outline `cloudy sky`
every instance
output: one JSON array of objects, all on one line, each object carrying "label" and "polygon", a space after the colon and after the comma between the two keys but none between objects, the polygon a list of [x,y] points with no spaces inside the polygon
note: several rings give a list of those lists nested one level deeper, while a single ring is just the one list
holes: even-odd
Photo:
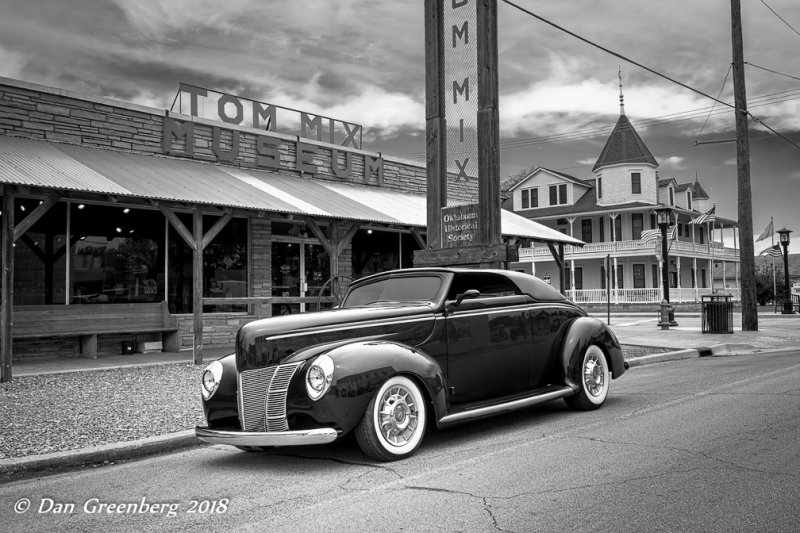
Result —
[{"label": "cloudy sky", "polygon": [[[424,29],[423,0],[0,0],[0,76],[162,108],[170,107],[180,81],[364,125],[364,148],[415,159],[424,158]],[[619,114],[618,68],[622,70],[626,113],[660,164],[659,175],[687,182],[697,174],[723,217],[737,218],[735,143],[694,144],[698,141],[733,139],[734,119],[728,108],[578,40],[499,0],[501,170],[504,177],[527,167],[544,166],[586,179]],[[724,102],[732,102],[730,0],[572,0],[515,0],[516,4],[575,33]],[[748,109],[765,123],[800,146],[800,3],[796,0],[742,0]],[[759,233],[774,215],[777,228],[788,226],[800,243],[800,149],[754,123],[750,133],[754,232]]]}]

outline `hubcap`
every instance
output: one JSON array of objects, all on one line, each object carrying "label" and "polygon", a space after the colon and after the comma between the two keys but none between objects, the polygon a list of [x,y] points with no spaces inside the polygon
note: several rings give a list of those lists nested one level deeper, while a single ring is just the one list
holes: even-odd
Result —
[{"label": "hubcap", "polygon": [[403,446],[412,438],[418,426],[418,407],[411,393],[404,386],[395,386],[388,389],[382,396],[379,413],[380,431],[385,440],[394,446]]},{"label": "hubcap", "polygon": [[605,381],[604,369],[597,355],[592,353],[586,357],[584,367],[584,382],[587,392],[593,396],[598,396],[602,394]]}]

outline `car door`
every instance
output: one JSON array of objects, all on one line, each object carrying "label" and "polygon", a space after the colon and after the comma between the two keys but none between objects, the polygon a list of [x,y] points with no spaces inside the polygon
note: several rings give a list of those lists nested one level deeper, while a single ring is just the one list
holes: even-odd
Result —
[{"label": "car door", "polygon": [[[481,401],[522,392],[531,387],[531,365],[530,346],[532,341],[530,301],[527,296],[516,293],[514,286],[504,277],[484,274],[468,275],[456,276],[446,302],[447,358],[448,385],[452,404]],[[479,291],[479,295],[472,294],[457,303],[457,294],[464,294],[467,290]]]}]

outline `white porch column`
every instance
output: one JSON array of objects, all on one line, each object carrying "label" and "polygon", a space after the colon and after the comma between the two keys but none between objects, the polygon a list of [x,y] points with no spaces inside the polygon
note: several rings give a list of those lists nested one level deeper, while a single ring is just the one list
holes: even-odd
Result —
[{"label": "white porch column", "polygon": [[695,302],[699,301],[699,296],[697,276],[697,259],[695,256],[693,259],[693,284],[695,291]]},{"label": "white porch column", "polygon": [[572,299],[574,302],[576,298],[575,275],[575,263],[574,259],[570,261],[570,287],[572,295]]},{"label": "white porch column", "polygon": [[660,259],[658,259],[658,268],[657,281],[659,292],[662,297],[659,297],[659,301],[663,298],[663,261]]},{"label": "white porch column", "polygon": [[726,271],[726,262],[723,257],[722,264],[722,269],[723,289],[727,291]]},{"label": "white porch column", "polygon": [[710,258],[708,262],[708,266],[709,274],[708,281],[707,279],[708,287],[706,288],[711,288],[713,292],[713,258]]},{"label": "white porch column", "polygon": [[618,258],[614,257],[613,262],[613,275],[614,297],[614,303],[617,304],[619,303],[618,294],[618,282],[617,275],[618,277],[617,259]]},{"label": "white porch column", "polygon": [[611,241],[613,245],[614,250],[617,250],[617,247],[615,231],[616,224],[615,223],[616,218],[619,216],[619,213],[609,213],[610,221],[610,225]]},{"label": "white porch column", "polygon": [[691,223],[690,223],[692,231],[692,250],[694,253],[695,249],[695,224]]},{"label": "white porch column", "polygon": [[681,258],[678,256],[675,257],[676,263],[676,283],[678,295],[678,302],[681,304],[682,300],[681,287],[682,289],[681,280]]}]

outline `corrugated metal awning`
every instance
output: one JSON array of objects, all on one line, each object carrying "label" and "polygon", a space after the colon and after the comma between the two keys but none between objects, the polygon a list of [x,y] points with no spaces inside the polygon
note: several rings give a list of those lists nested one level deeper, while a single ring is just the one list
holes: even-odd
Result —
[{"label": "corrugated metal awning", "polygon": [[[0,136],[0,183],[14,184],[149,199],[201,204],[348,220],[423,228],[427,226],[425,196],[406,193],[370,186],[303,178],[162,156],[138,154],[4,136]],[[501,228],[504,235],[543,241],[582,245],[581,241],[503,209],[501,216]]]}]

